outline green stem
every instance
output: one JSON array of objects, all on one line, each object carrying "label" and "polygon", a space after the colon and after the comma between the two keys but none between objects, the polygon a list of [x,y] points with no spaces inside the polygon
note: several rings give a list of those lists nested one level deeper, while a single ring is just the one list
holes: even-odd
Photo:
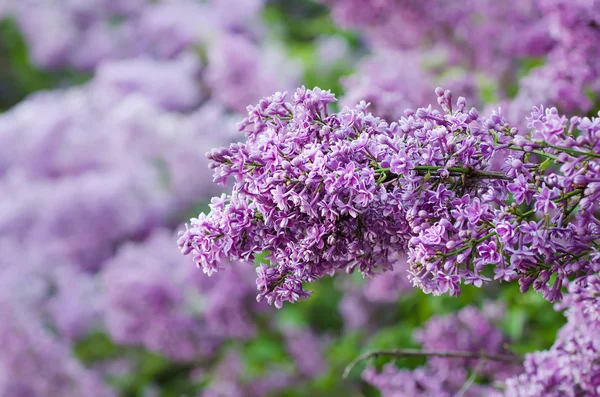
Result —
[{"label": "green stem", "polygon": [[548,147],[570,154],[574,156],[587,156],[595,158],[600,158],[600,154],[598,154],[591,152],[584,152],[573,149],[557,146],[546,143],[542,143],[541,146],[544,147]]},{"label": "green stem", "polygon": [[449,253],[443,255],[444,257],[448,257],[457,255],[465,251],[469,248],[471,248],[497,234],[496,233],[495,231],[487,234],[480,238],[475,240],[469,244],[466,245]]},{"label": "green stem", "polygon": [[[545,151],[539,150],[534,150],[530,152],[532,153],[550,158],[554,160],[558,160],[558,157],[552,154],[544,152]],[[512,145],[508,147],[508,149],[520,151],[525,152],[525,150],[518,146]]]},{"label": "green stem", "polygon": [[[505,174],[501,172],[487,171],[482,170],[472,169],[461,167],[450,167],[446,169],[451,173],[455,173],[462,174],[472,177],[486,179],[503,179],[508,180],[509,178]],[[441,166],[416,166],[411,169],[417,171],[438,171],[445,168]],[[386,173],[390,172],[390,168],[379,168],[374,170],[377,173]]]}]

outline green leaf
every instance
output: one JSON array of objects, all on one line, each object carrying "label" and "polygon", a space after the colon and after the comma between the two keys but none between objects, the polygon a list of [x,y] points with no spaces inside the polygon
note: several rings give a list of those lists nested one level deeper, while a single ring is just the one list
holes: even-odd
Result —
[{"label": "green leaf", "polygon": [[554,164],[553,160],[551,158],[547,158],[545,161],[540,164],[539,169],[540,171],[544,171],[550,167]]}]

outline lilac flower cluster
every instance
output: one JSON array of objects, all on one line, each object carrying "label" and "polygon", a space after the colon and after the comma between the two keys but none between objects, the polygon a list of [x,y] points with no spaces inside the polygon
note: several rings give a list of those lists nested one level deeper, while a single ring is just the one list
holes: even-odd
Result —
[{"label": "lilac flower cluster", "polygon": [[[114,1],[94,0],[85,3],[77,2],[27,0],[23,1],[8,1],[4,17],[13,17],[18,23],[30,47],[32,59],[38,66],[49,69],[67,67],[96,73],[96,79],[114,85],[117,92],[139,91],[169,110],[190,110],[209,97],[231,110],[242,111],[246,105],[275,90],[290,89],[298,84],[302,71],[299,63],[287,58],[284,49],[266,35],[257,22],[264,0],[213,0],[205,2],[185,0],[175,2],[147,0],[136,0],[121,4]],[[127,62],[114,64],[115,59]]]},{"label": "lilac flower cluster", "polygon": [[470,70],[476,69],[498,75],[514,67],[513,60],[527,56],[540,56],[553,42],[543,23],[539,22],[541,14],[534,0],[522,1],[518,5],[487,0],[471,0],[458,4],[436,0],[426,1],[402,0],[370,0],[366,1],[324,0],[323,2],[331,7],[334,19],[343,26],[359,28],[379,46],[406,49],[423,47],[440,49],[445,53],[450,64],[462,66]]},{"label": "lilac flower cluster", "polygon": [[596,274],[569,285],[569,293],[565,298],[562,307],[567,307],[566,314],[568,322],[558,333],[556,341],[549,350],[528,354],[525,359],[523,373],[506,380],[506,385],[505,395],[511,397],[547,396],[551,397],[566,396],[592,396],[600,394],[600,342],[597,332],[599,325],[599,310],[600,282]]},{"label": "lilac flower cluster", "polygon": [[293,384],[295,380],[294,376],[280,369],[273,368],[263,376],[251,381],[244,379],[244,368],[240,356],[235,352],[229,352],[215,369],[211,375],[214,380],[210,384],[198,397],[262,397],[278,391],[287,387]]},{"label": "lilac flower cluster", "polygon": [[95,373],[86,369],[71,356],[69,345],[54,337],[27,308],[21,306],[16,302],[3,297],[0,303],[0,315],[3,319],[0,323],[0,343],[2,347],[2,357],[0,361],[0,393],[4,396],[28,396],[73,397],[85,395],[95,397],[106,397],[115,396],[114,392],[104,384],[103,380]]},{"label": "lilac flower cluster", "polygon": [[324,358],[322,349],[323,345],[321,340],[309,329],[294,328],[290,328],[283,331],[286,342],[286,346],[291,355],[294,359],[299,374],[308,378],[316,377],[325,372],[327,365]]},{"label": "lilac flower cluster", "polygon": [[569,112],[580,111],[587,112],[593,109],[594,100],[600,88],[600,65],[598,61],[600,53],[600,20],[597,15],[600,8],[600,1],[595,0],[591,1],[537,0],[537,4],[543,14],[542,22],[546,25],[553,42],[546,55],[546,64],[532,70],[530,74],[521,80],[515,106],[545,104],[554,104],[559,106],[562,111]]},{"label": "lilac flower cluster", "polygon": [[197,165],[202,153],[215,143],[228,141],[228,134],[212,135],[216,129],[227,125],[227,117],[223,109],[217,106],[206,106],[186,115],[162,110],[148,96],[146,88],[141,84],[130,86],[129,93],[122,92],[112,80],[101,77],[85,87],[37,95],[4,114],[0,119],[0,186],[11,194],[0,199],[0,236],[10,236],[19,240],[43,240],[45,251],[68,256],[85,269],[96,271],[113,252],[115,245],[122,241],[141,237],[156,225],[171,223],[173,218],[207,192],[209,172],[198,173],[194,183],[181,179],[182,173]]},{"label": "lilac flower cluster", "polygon": [[399,51],[386,49],[377,49],[373,54],[363,59],[358,65],[357,71],[352,75],[342,80],[345,91],[345,95],[341,98],[341,105],[351,107],[362,100],[371,104],[369,109],[373,114],[388,120],[396,120],[403,116],[403,109],[414,108],[428,102],[432,91],[439,84],[474,101],[477,97],[479,89],[475,80],[471,75],[456,69],[449,71],[447,66],[443,65],[444,73],[433,65],[440,62],[438,54],[428,55],[422,51],[413,50]]},{"label": "lilac flower cluster", "polygon": [[[491,280],[483,271],[490,264],[496,280],[507,281],[519,280],[523,293],[532,285],[550,301],[561,299],[561,286],[566,277],[583,277],[598,270],[599,221],[596,217],[600,163],[597,119],[573,118],[570,123],[554,109],[535,108],[527,122],[530,131],[525,135],[510,126],[496,113],[485,119],[461,97],[453,107],[451,91],[437,88],[438,102],[444,113],[430,107],[406,112],[406,116],[390,124],[366,112],[366,102],[330,115],[326,105],[336,100],[330,92],[300,88],[288,103],[285,94],[278,93],[249,108],[249,115],[240,125],[248,141],[209,152],[216,183],[225,184],[230,176],[235,180],[232,195],[212,199],[210,214],[200,214],[180,236],[179,245],[209,276],[219,270],[219,262],[226,257],[236,260],[252,260],[255,254],[264,251],[271,262],[257,268],[258,297],[281,307],[284,300],[292,302],[309,296],[302,285],[340,270],[361,272],[365,276],[393,267],[394,255],[406,251],[412,283],[428,293],[458,295],[460,282],[480,286]],[[506,159],[500,170],[490,169],[498,157]],[[518,206],[532,204],[529,211]],[[551,286],[549,282],[553,274],[557,277]],[[576,126],[580,135],[572,135]]]},{"label": "lilac flower cluster", "polygon": [[27,312],[26,316],[37,319],[45,324],[49,324],[60,338],[68,342],[76,341],[84,337],[100,324],[100,316],[102,309],[102,300],[99,286],[96,279],[85,273],[65,257],[40,250],[27,250],[25,243],[21,243],[9,237],[1,237],[0,242],[0,288],[2,295],[11,298],[7,303],[19,303],[19,310]]},{"label": "lilac flower cluster", "polygon": [[245,36],[239,35],[226,35],[212,45],[208,53],[209,61],[206,78],[207,83],[212,89],[214,97],[228,107],[237,111],[243,112],[248,104],[254,102],[257,98],[257,94],[274,92],[282,87],[290,87],[298,84],[301,71],[300,65],[291,60],[285,59],[285,54],[282,49],[273,45],[261,47]]},{"label": "lilac flower cluster", "polygon": [[262,9],[262,0],[212,0],[204,3],[191,0],[158,2],[151,0],[126,0],[55,1],[21,0],[5,2],[4,17],[13,17],[23,32],[35,63],[41,67],[50,68],[69,66],[91,71],[107,59],[118,59],[147,54],[160,59],[167,59],[175,57],[199,43],[207,43],[210,36],[216,32],[230,32],[244,30],[256,31],[257,13]]},{"label": "lilac flower cluster", "polygon": [[404,1],[374,0],[359,4],[352,1],[323,0],[331,9],[335,20],[343,26],[356,28],[370,38],[374,53],[365,59],[357,72],[344,83],[349,105],[363,99],[372,102],[374,114],[391,119],[399,118],[401,109],[415,107],[425,103],[418,99],[437,84],[448,87],[474,101],[479,93],[486,93],[487,101],[494,102],[492,109],[502,105],[503,116],[515,126],[525,128],[523,121],[531,108],[542,103],[548,106],[555,106],[569,115],[591,111],[599,89],[600,75],[598,61],[600,30],[597,15],[600,8],[600,1],[529,0],[518,5],[476,0],[461,3],[460,7],[448,2],[432,1]]},{"label": "lilac flower cluster", "polygon": [[209,357],[222,342],[229,338],[248,338],[255,332],[250,313],[252,306],[247,303],[253,292],[251,287],[252,271],[246,267],[239,268],[231,265],[210,284],[190,273],[182,263],[181,257],[171,242],[173,238],[171,232],[158,230],[142,244],[134,244],[125,247],[108,262],[102,274],[106,302],[104,310],[108,332],[117,343],[124,345],[141,345],[152,351],[158,352],[176,361],[192,361],[202,357]]},{"label": "lilac flower cluster", "polygon": [[[217,142],[230,142],[230,135],[216,133],[231,120],[221,104],[210,102],[196,110],[197,97],[189,94],[199,65],[187,57],[170,61],[116,61],[103,64],[97,77],[84,87],[36,94],[0,116],[0,185],[5,193],[0,199],[0,285],[4,295],[12,297],[5,306],[29,319],[25,327],[2,310],[4,347],[14,343],[14,351],[4,350],[0,358],[1,373],[7,376],[0,387],[0,395],[42,395],[46,396],[93,395],[112,395],[98,371],[82,369],[70,352],[75,343],[89,336],[91,332],[104,330],[112,306],[107,305],[106,290],[100,282],[103,268],[116,260],[114,256],[124,242],[144,240],[158,226],[176,227],[182,214],[199,199],[215,192],[209,183],[210,173],[195,170],[205,150]],[[192,350],[182,353],[188,346],[183,338],[173,345],[170,333],[160,334],[155,323],[146,323],[149,348],[167,346],[170,352],[190,358]],[[201,321],[192,321],[189,317],[172,324],[173,330],[186,327],[194,336],[208,327]],[[154,79],[142,79],[143,74],[133,72],[149,69],[155,74]],[[195,173],[196,179],[192,184],[182,174]],[[26,248],[30,241],[40,241],[35,250]],[[219,317],[222,308],[215,304],[211,310]],[[143,314],[148,302],[144,300],[137,308]],[[161,90],[160,85],[169,87],[170,91]],[[168,285],[168,278],[163,278],[163,285]],[[163,241],[172,240],[170,233]]]},{"label": "lilac flower cluster", "polygon": [[344,327],[348,330],[361,330],[376,331],[379,325],[375,319],[380,317],[384,313],[393,310],[400,297],[407,296],[415,291],[407,276],[409,266],[404,256],[399,256],[393,263],[393,268],[386,272],[367,279],[361,284],[348,280],[343,280],[340,288],[344,293],[339,304],[339,311],[344,322]]},{"label": "lilac flower cluster", "polygon": [[[473,359],[428,357],[426,365],[413,370],[405,370],[397,368],[391,363],[384,366],[383,371],[378,373],[374,367],[368,367],[363,373],[363,379],[379,389],[384,397],[390,396],[453,396],[457,395],[468,396],[498,396],[502,395],[491,383],[504,380],[508,376],[516,373],[518,366],[508,363],[482,361],[481,359]],[[415,332],[415,339],[421,343],[424,350],[431,351],[459,351],[477,353],[483,352],[488,354],[505,353],[503,345],[508,340],[495,325],[497,310],[490,311],[495,315],[489,316],[474,307],[466,307],[453,315],[444,317],[435,317],[429,320],[422,329]],[[476,383],[465,386],[469,377],[469,371],[475,372],[489,381],[489,385]]]}]

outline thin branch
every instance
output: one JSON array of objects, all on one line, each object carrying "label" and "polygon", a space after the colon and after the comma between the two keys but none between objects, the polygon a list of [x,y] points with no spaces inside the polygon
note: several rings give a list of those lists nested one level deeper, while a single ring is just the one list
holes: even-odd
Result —
[{"label": "thin branch", "polygon": [[[481,170],[476,169],[467,167],[450,167],[446,169],[450,174],[464,175],[467,177],[483,179],[495,179],[508,180],[512,179],[507,176],[502,172],[489,171]],[[441,166],[415,166],[409,170],[420,172],[435,172],[445,169]],[[375,169],[375,173],[384,173],[391,177],[395,175],[390,173],[390,168],[379,168]]]},{"label": "thin branch", "polygon": [[354,367],[360,362],[373,357],[382,356],[391,356],[399,358],[404,357],[433,357],[456,358],[479,359],[484,359],[492,361],[498,361],[518,363],[522,363],[522,357],[509,354],[491,354],[483,352],[455,351],[432,351],[406,348],[406,349],[375,350],[366,352],[362,354],[352,361],[345,369],[342,377],[346,379]]},{"label": "thin branch", "polygon": [[464,397],[464,396],[469,389],[473,384],[476,378],[483,369],[484,366],[486,362],[486,359],[481,359],[478,364],[476,368],[473,371],[471,375],[467,380],[462,386],[455,396],[456,397]]}]

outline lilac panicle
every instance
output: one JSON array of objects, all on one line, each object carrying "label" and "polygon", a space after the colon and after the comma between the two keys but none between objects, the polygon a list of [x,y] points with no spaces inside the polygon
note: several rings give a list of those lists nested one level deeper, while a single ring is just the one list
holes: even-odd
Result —
[{"label": "lilac panicle", "polygon": [[[532,285],[550,301],[561,299],[561,286],[566,277],[581,277],[596,271],[597,244],[600,234],[600,222],[595,215],[600,189],[599,121],[575,117],[569,122],[554,109],[535,108],[527,120],[528,131],[524,134],[507,124],[497,112],[485,118],[474,108],[468,109],[463,97],[454,102],[450,90],[436,89],[440,111],[431,106],[407,112],[399,121],[390,123],[367,112],[365,102],[331,115],[326,106],[336,99],[330,92],[302,88],[288,102],[286,94],[278,93],[248,108],[248,117],[239,125],[248,141],[212,151],[208,154],[217,184],[233,179],[233,193],[212,199],[210,214],[201,214],[180,234],[179,245],[209,275],[218,271],[221,259],[252,261],[257,253],[265,252],[267,261],[257,268],[258,301],[264,299],[280,308],[284,301],[292,302],[308,297],[303,285],[336,271],[359,272],[366,276],[392,268],[392,256],[406,252],[411,282],[427,293],[458,295],[461,283],[479,286],[492,281],[484,269],[491,265],[494,279],[519,282],[524,292]],[[518,206],[533,204],[534,209],[524,210]],[[572,132],[575,127],[582,132],[576,139]],[[558,275],[550,286],[550,274]]]}]

